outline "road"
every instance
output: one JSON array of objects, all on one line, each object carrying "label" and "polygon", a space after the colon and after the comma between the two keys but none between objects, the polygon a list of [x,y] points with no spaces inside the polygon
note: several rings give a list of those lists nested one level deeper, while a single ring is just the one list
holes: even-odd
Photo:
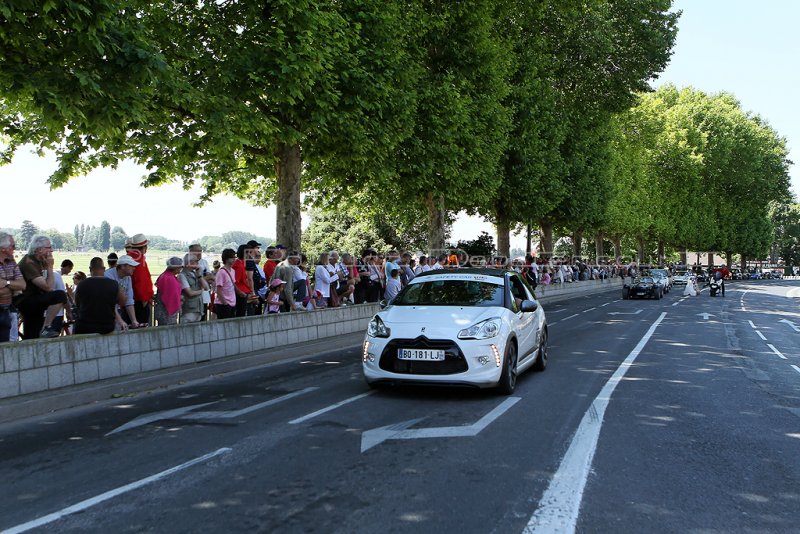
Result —
[{"label": "road", "polygon": [[800,281],[731,282],[725,298],[683,297],[677,289],[661,300],[621,300],[617,292],[571,300],[546,307],[550,331],[550,362],[546,372],[522,374],[512,397],[477,390],[406,388],[370,391],[361,379],[359,347],[308,357],[300,351],[293,361],[0,426],[0,532],[317,532],[321,533],[716,532],[799,532],[800,517]]}]

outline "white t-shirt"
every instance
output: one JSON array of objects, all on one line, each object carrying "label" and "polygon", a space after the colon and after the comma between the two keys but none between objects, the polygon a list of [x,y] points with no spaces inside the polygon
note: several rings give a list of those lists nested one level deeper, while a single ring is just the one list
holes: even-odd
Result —
[{"label": "white t-shirt", "polygon": [[[67,291],[61,274],[58,270],[53,272],[54,278],[54,290],[59,291]],[[58,317],[63,317],[64,313],[64,307],[60,306],[57,314],[55,315]]]},{"label": "white t-shirt", "polygon": [[293,282],[296,282],[305,280],[308,278],[308,274],[297,265],[293,265]]}]

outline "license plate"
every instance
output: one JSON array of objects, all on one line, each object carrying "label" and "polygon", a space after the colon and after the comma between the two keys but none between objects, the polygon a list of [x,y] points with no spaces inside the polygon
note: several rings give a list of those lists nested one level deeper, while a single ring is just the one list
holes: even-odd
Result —
[{"label": "license plate", "polygon": [[637,292],[637,295],[640,296],[646,295],[645,294],[645,292]]},{"label": "license plate", "polygon": [[398,359],[401,360],[426,361],[445,361],[445,350],[421,349],[398,349]]}]

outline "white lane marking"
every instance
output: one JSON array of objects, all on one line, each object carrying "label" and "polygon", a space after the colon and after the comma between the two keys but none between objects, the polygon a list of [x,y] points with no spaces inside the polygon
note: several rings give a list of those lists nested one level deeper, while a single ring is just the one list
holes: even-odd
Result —
[{"label": "white lane marking", "polygon": [[601,307],[604,307],[610,304],[610,302],[607,302],[603,304],[602,303]]},{"label": "white lane marking", "polygon": [[800,367],[799,367],[796,365],[792,364],[791,367],[795,369],[799,374],[800,372]]},{"label": "white lane marking", "polygon": [[791,288],[787,293],[787,297],[791,298],[795,298],[800,297],[800,288]]},{"label": "white lane marking", "polygon": [[614,303],[619,302],[621,302],[622,299],[618,299],[613,301]]},{"label": "white lane marking", "polygon": [[375,389],[367,392],[347,399],[311,413],[307,415],[295,419],[289,422],[290,425],[298,424],[333,410],[344,405],[354,402],[375,393]]},{"label": "white lane marking", "polygon": [[740,298],[740,303],[741,311],[746,312],[747,310],[744,303],[744,299],[746,295],[750,290],[748,289],[743,292]]},{"label": "white lane marking", "polygon": [[711,314],[707,313],[697,314],[695,315],[702,317],[703,317],[704,320],[709,320],[710,317],[715,317],[715,315]]},{"label": "white lane marking", "polygon": [[595,307],[593,307],[583,311],[582,313],[584,313],[595,310],[596,309],[598,308]]},{"label": "white lane marking", "polygon": [[472,425],[448,427],[433,427],[417,429],[410,429],[411,426],[425,419],[419,418],[369,430],[362,433],[361,453],[387,440],[431,438],[464,437],[472,437],[478,434],[520,400],[520,397],[510,397],[504,401]]},{"label": "white lane marking", "polygon": [[169,476],[177,472],[206,461],[212,458],[231,451],[231,448],[221,448],[213,452],[194,459],[156,474],[140,480],[106,492],[40,518],[21,524],[0,532],[0,534],[18,534],[56,521],[68,515],[84,511],[95,505]]},{"label": "white lane marking", "polygon": [[672,304],[673,307],[676,306],[682,302],[682,300],[680,300]]},{"label": "white lane marking", "polygon": [[767,346],[777,355],[781,358],[785,360],[787,359],[787,357],[783,355],[780,351],[771,344],[768,343]]},{"label": "white lane marking", "polygon": [[759,330],[755,330],[756,333],[763,341],[767,341],[767,339]]},{"label": "white lane marking", "polygon": [[578,314],[574,314],[572,315],[564,318],[561,320],[567,320],[578,316]]},{"label": "white lane marking", "polygon": [[799,327],[793,322],[786,319],[781,319],[783,320],[777,321],[779,322],[788,324],[795,332],[800,332],[800,327]]},{"label": "white lane marking", "polygon": [[555,534],[574,533],[579,515],[582,496],[591,467],[604,415],[614,390],[645,346],[667,314],[665,311],[651,326],[647,332],[610,378],[584,415],[567,451],[542,498],[536,511],[531,517],[523,533],[528,534]]},{"label": "white lane marking", "polygon": [[753,329],[757,329],[756,325],[751,321],[753,320],[748,320],[748,322]]}]

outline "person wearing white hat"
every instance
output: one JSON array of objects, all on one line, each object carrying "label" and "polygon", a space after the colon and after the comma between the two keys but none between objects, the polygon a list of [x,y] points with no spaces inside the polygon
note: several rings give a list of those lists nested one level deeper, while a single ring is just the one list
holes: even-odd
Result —
[{"label": "person wearing white hat", "polygon": [[104,274],[105,277],[116,281],[125,294],[124,313],[122,309],[119,310],[120,315],[123,319],[130,327],[135,328],[142,326],[137,319],[134,306],[134,295],[131,277],[139,263],[134,260],[130,255],[123,255],[117,259],[116,265],[106,270]]},{"label": "person wearing white hat", "polygon": [[145,256],[149,242],[144,234],[136,234],[128,240],[125,245],[126,253],[139,263],[131,276],[134,298],[134,306],[137,322],[145,325],[150,324],[151,314],[151,309],[153,301],[154,293],[152,278]]}]

